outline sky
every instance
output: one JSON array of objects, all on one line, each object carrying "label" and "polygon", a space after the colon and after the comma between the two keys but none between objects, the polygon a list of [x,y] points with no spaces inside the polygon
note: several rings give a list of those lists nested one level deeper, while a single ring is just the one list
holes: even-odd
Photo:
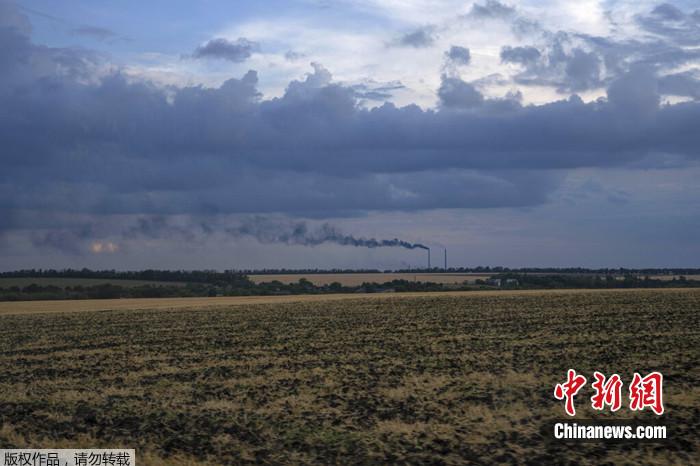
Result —
[{"label": "sky", "polygon": [[235,1],[114,1],[0,0],[0,270],[71,267],[104,269],[403,268],[426,266],[426,246],[433,250],[433,265],[442,265],[443,249],[448,249],[449,266],[570,267],[700,267],[700,6],[694,1],[496,1],[361,0]]}]

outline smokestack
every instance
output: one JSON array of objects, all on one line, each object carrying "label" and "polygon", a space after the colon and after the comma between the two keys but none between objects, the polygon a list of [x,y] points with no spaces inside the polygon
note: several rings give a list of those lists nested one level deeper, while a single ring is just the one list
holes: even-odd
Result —
[{"label": "smokestack", "polygon": [[431,261],[430,250],[428,247],[427,251],[428,249],[428,269],[432,268],[431,267]]},{"label": "smokestack", "polygon": [[447,271],[447,250],[445,247],[444,252],[444,270]]}]

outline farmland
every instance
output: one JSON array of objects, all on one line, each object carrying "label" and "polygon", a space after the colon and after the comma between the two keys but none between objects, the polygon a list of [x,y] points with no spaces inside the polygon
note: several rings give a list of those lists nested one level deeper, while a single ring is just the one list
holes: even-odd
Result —
[{"label": "farmland", "polygon": [[[618,463],[690,464],[698,456],[700,419],[700,290],[584,290],[362,295],[257,297],[166,300],[136,300],[118,307],[119,300],[69,302],[2,303],[0,311],[0,447],[135,447],[141,464],[370,464],[374,463],[447,464],[514,462],[537,464],[578,462],[583,464]],[[589,376],[595,370],[621,374],[626,383],[633,372],[661,371],[665,377],[665,421],[673,425],[670,443],[603,444],[599,443],[554,443],[541,431],[547,421],[564,417],[561,403],[553,399],[552,390],[571,367]],[[577,419],[609,417],[655,419],[649,412],[632,414],[625,405],[616,415],[594,413],[587,402],[588,387],[579,395]]]}]

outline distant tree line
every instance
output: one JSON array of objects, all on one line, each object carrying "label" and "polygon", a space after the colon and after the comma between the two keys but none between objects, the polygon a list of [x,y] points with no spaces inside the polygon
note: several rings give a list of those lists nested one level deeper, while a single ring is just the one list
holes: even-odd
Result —
[{"label": "distant tree line", "polygon": [[347,274],[354,273],[358,274],[363,273],[434,273],[438,272],[488,274],[513,273],[566,274],[627,275],[633,274],[644,275],[700,275],[700,268],[593,268],[571,267],[535,267],[513,268],[498,266],[478,266],[474,267],[450,267],[446,270],[442,267],[425,267],[381,270],[377,269],[321,269],[317,268],[305,269],[288,269],[284,268],[276,269],[245,269],[238,272],[249,275],[300,274],[308,275],[313,274],[335,274],[340,273]]},{"label": "distant tree line", "polygon": [[[270,295],[351,293],[358,292],[416,292],[458,290],[511,289],[641,288],[688,287],[700,287],[700,281],[688,279],[682,275],[671,280],[662,280],[636,274],[616,275],[608,274],[576,273],[536,274],[509,272],[492,274],[489,280],[476,280],[476,284],[444,284],[403,280],[395,280],[382,283],[366,283],[356,286],[347,286],[337,282],[326,285],[316,285],[304,277],[293,283],[283,283],[276,280],[256,284],[243,273],[231,271],[173,271],[151,270],[129,272],[77,270],[62,270],[36,270],[0,273],[0,277],[31,278],[79,278],[151,281],[162,283],[125,286],[119,282],[94,285],[82,285],[66,286],[30,284],[22,287],[18,286],[0,287],[0,301],[39,300],[183,297]],[[178,282],[171,285],[166,282]]]},{"label": "distant tree line", "polygon": [[[677,287],[700,287],[700,280],[691,280],[682,275],[670,280],[654,279],[648,275],[640,276],[636,274],[614,275],[576,274],[542,274],[501,273],[493,276],[492,279],[500,279],[505,285],[500,287],[508,287],[507,283],[509,279],[518,284],[513,287],[521,289],[556,289],[579,288],[654,288]],[[477,283],[487,283],[487,281],[477,280]]]},{"label": "distant tree line", "polygon": [[71,278],[148,281],[215,284],[219,285],[223,284],[248,286],[249,279],[245,274],[237,271],[227,270],[221,272],[214,270],[195,270],[191,271],[181,270],[162,270],[150,269],[139,271],[127,271],[105,270],[94,271],[86,268],[81,269],[30,269],[8,272],[0,272],[0,278]]},{"label": "distant tree line", "polygon": [[339,268],[327,269],[320,269],[316,268],[308,269],[288,269],[284,268],[274,269],[243,269],[238,272],[248,275],[273,275],[296,274],[302,274],[306,275],[315,274],[355,274],[378,273],[390,273],[390,270],[368,269],[343,269]]},{"label": "distant tree line", "polygon": [[402,269],[391,272],[397,273],[432,272],[491,274],[513,273],[520,274],[526,273],[531,274],[584,274],[607,275],[696,275],[700,274],[700,268],[593,268],[571,267],[550,267],[546,268],[534,267],[513,268],[498,266],[478,266],[474,267],[451,267],[447,269],[440,267],[409,269]]},{"label": "distant tree line", "polygon": [[541,268],[536,267],[514,268],[495,266],[477,266],[475,267],[454,267],[446,269],[439,267],[389,270],[369,269],[285,269],[249,269],[237,270],[233,269],[221,271],[213,270],[166,270],[150,269],[138,271],[99,270],[81,269],[25,269],[16,271],[0,272],[0,277],[33,278],[45,277],[64,278],[87,278],[196,283],[228,282],[247,279],[246,275],[302,274],[306,275],[313,274],[414,273],[444,272],[455,273],[498,274],[585,274],[626,276],[631,275],[700,275],[700,268],[605,268],[557,267]]}]

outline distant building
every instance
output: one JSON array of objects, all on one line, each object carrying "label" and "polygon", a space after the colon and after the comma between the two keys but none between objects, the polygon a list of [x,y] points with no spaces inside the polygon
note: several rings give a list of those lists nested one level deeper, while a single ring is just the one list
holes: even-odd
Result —
[{"label": "distant building", "polygon": [[491,286],[500,287],[516,287],[519,285],[519,281],[517,279],[513,278],[499,279],[501,278],[491,278],[486,280],[486,284]]}]

